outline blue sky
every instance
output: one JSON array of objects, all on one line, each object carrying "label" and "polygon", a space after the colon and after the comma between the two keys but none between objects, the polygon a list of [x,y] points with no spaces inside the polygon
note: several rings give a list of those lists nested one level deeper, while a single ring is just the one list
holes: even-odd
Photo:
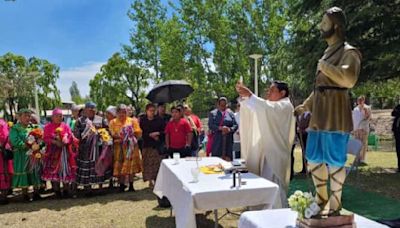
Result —
[{"label": "blue sky", "polygon": [[133,24],[126,15],[131,2],[127,0],[24,0],[8,1],[0,0],[0,55],[10,52],[28,57],[34,56],[45,59],[59,66],[61,71],[58,83],[62,98],[66,100],[70,100],[69,88],[73,80],[77,81],[82,95],[87,95],[89,91],[88,82],[113,53],[121,50],[121,44],[129,43],[129,30]]}]

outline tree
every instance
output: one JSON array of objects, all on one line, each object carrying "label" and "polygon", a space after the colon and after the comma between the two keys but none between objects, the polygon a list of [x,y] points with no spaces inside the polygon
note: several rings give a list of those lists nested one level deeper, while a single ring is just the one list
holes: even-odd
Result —
[{"label": "tree", "polygon": [[77,83],[74,81],[73,80],[71,87],[70,86],[69,91],[71,96],[71,100],[77,104],[82,104],[84,100],[81,96],[80,93]]},{"label": "tree", "polygon": [[167,7],[158,0],[134,0],[128,15],[133,23],[129,45],[125,45],[123,50],[127,59],[142,67],[154,70],[154,82],[170,79],[184,79],[190,82],[195,90],[187,101],[193,103],[193,111],[202,112],[213,106],[215,97],[223,95],[232,101],[235,97],[234,85],[241,75],[247,84],[253,85],[254,61],[248,56],[255,53],[263,55],[258,71],[262,79],[260,88],[264,87],[271,80],[278,79],[287,81],[295,100],[304,99],[313,89],[317,62],[326,47],[326,43],[320,37],[318,26],[325,9],[337,5],[346,12],[348,21],[347,33],[348,41],[360,49],[363,55],[363,60],[359,83],[399,77],[400,73],[400,59],[396,57],[399,46],[400,29],[396,23],[400,18],[400,0],[365,0],[348,2],[343,0],[304,1],[290,0],[281,1],[267,0],[263,1],[255,0],[218,1],[212,0],[183,0],[170,2],[169,15],[165,14]]},{"label": "tree", "polygon": [[122,57],[120,53],[115,53],[101,69],[90,82],[90,98],[97,103],[99,109],[104,110],[107,106],[121,104],[121,103],[128,104],[132,104],[139,113],[139,111],[143,105],[145,94],[145,88],[147,88],[149,79],[151,78],[150,72],[146,69],[141,68],[131,63],[126,59]]},{"label": "tree", "polygon": [[187,79],[187,74],[186,67],[187,69],[186,58],[186,51],[187,47],[186,38],[183,31],[183,27],[179,20],[175,15],[170,19],[165,21],[161,28],[160,47],[160,70],[163,80],[174,79]]},{"label": "tree", "polygon": [[27,100],[29,104],[31,92],[34,88],[32,79],[27,73],[27,63],[26,59],[22,56],[15,55],[11,53],[8,53],[0,57],[0,75],[1,79],[0,83],[0,87],[2,102],[2,107],[6,114],[8,113],[12,118],[18,109],[18,106],[22,107],[27,104]]},{"label": "tree", "polygon": [[[345,11],[348,23],[346,35],[349,43],[359,48],[363,55],[362,64],[359,81],[360,84],[367,81],[378,81],[386,79],[399,77],[400,74],[399,59],[395,57],[399,48],[400,29],[395,22],[400,20],[400,1],[396,0],[384,1],[363,0],[350,2],[346,1],[331,0],[319,1],[313,0],[301,2],[293,0],[288,0],[285,5],[286,6],[285,15],[288,24],[286,28],[287,36],[287,44],[285,50],[276,53],[276,61],[291,65],[290,78],[301,91],[306,91],[307,95],[313,87],[317,62],[326,46],[325,42],[319,36],[318,24],[321,19],[325,9],[336,5],[340,7]],[[281,72],[285,69],[278,69]],[[306,94],[302,93],[302,98]]]},{"label": "tree", "polygon": [[25,57],[9,53],[7,53],[0,57],[0,97],[2,109],[12,117],[18,109],[28,107],[34,107],[34,92],[36,88],[38,94],[40,107],[44,110],[53,108],[61,103],[59,92],[56,85],[56,81],[58,77],[59,68],[55,65],[45,60],[34,57],[27,59]]},{"label": "tree", "polygon": [[46,60],[40,59],[35,57],[31,57],[28,61],[29,66],[28,67],[30,72],[33,72],[33,76],[36,77],[36,82],[38,94],[39,101],[39,105],[42,110],[49,110],[61,105],[61,100],[60,93],[57,87],[56,83],[59,76],[59,67],[53,64]]},{"label": "tree", "polygon": [[154,69],[156,81],[160,79],[160,48],[159,44],[160,40],[161,32],[160,26],[166,18],[165,14],[166,10],[159,0],[134,0],[128,13],[128,17],[132,20],[134,26],[131,30],[130,39],[130,45],[124,45],[123,50],[128,59],[136,64],[146,68],[150,68]]}]

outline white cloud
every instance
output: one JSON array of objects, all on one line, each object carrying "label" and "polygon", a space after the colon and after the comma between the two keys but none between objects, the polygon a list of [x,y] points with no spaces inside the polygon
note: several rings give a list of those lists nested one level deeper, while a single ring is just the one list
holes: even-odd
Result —
[{"label": "white cloud", "polygon": [[69,89],[71,86],[73,81],[77,82],[82,98],[90,93],[89,81],[100,71],[101,66],[105,64],[105,62],[89,62],[81,66],[64,69],[65,70],[61,69],[60,73],[60,77],[58,81],[57,80],[57,85],[59,89],[61,94],[61,98],[63,101],[67,101],[71,100]]}]

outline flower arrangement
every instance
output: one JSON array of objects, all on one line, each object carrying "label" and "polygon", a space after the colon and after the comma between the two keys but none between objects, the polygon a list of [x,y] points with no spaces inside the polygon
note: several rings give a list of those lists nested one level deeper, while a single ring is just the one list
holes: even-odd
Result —
[{"label": "flower arrangement", "polygon": [[290,196],[288,200],[290,208],[298,213],[298,218],[301,219],[307,218],[308,219],[318,214],[320,210],[320,208],[316,202],[315,203],[315,199],[312,194],[308,192],[304,192],[297,190],[295,193]]},{"label": "flower arrangement", "polygon": [[26,154],[29,156],[29,161],[27,164],[29,170],[31,171],[40,167],[41,163],[41,159],[42,159],[45,152],[45,145],[43,139],[43,132],[40,128],[36,128],[29,132],[29,133],[26,140],[26,145],[29,149]]},{"label": "flower arrangement", "polygon": [[55,131],[56,135],[56,137],[55,135],[56,139],[60,140],[61,138],[62,128],[61,127],[57,127]]},{"label": "flower arrangement", "polygon": [[62,142],[64,144],[68,144],[69,142],[69,135],[66,133],[64,133],[62,128],[61,127],[57,127],[55,130],[55,139]]},{"label": "flower arrangement", "polygon": [[101,128],[97,130],[98,133],[100,137],[100,139],[102,143],[102,144],[111,145],[112,145],[112,138],[109,133],[105,128]]}]

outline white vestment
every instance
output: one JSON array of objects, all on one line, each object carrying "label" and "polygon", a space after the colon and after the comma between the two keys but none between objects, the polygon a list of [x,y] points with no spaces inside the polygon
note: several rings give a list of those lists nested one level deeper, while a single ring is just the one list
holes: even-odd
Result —
[{"label": "white vestment", "polygon": [[253,95],[249,98],[241,102],[240,119],[241,153],[242,158],[246,160],[247,168],[252,172],[278,184],[280,195],[273,206],[275,208],[287,207],[287,195],[290,178],[290,170],[291,150],[295,136],[295,118],[293,113],[294,109],[288,97],[277,101],[268,101]]}]

